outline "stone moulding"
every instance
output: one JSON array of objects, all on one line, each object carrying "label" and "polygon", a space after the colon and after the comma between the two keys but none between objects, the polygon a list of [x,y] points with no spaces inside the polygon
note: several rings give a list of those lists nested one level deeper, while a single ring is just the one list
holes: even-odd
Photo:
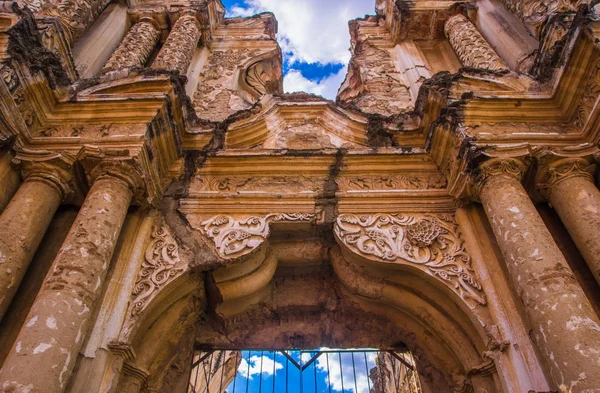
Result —
[{"label": "stone moulding", "polygon": [[230,260],[238,258],[249,254],[258,248],[268,237],[270,233],[270,224],[276,222],[283,222],[310,221],[315,218],[315,214],[303,213],[272,213],[262,216],[254,216],[242,219],[236,219],[230,216],[224,215],[218,215],[202,222],[202,226],[201,230],[202,234],[212,240],[218,254],[221,258]]},{"label": "stone moulding", "polygon": [[133,290],[132,297],[131,315],[135,316],[141,313],[145,308],[149,301],[155,297],[159,291],[182,274],[186,270],[186,266],[179,256],[179,246],[167,228],[168,227],[155,227],[152,233],[152,239],[146,248],[144,258]]},{"label": "stone moulding", "polygon": [[412,265],[440,280],[462,298],[471,309],[486,304],[485,296],[482,291],[482,286],[471,267],[470,257],[466,250],[457,224],[452,216],[420,214],[416,215],[400,214],[383,214],[363,215],[343,214],[338,217],[334,227],[335,235],[341,244],[354,253],[368,259],[388,263],[392,262]]}]

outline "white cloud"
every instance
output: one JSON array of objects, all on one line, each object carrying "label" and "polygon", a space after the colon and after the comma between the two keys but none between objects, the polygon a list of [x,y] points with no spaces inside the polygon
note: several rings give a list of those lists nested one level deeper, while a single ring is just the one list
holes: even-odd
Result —
[{"label": "white cloud", "polygon": [[[329,367],[329,381],[333,390],[340,392],[350,390],[354,393],[369,393],[370,389],[373,385],[368,373],[375,365],[376,353],[372,352],[366,353],[366,364],[365,362],[365,354],[358,352],[354,354],[354,365],[351,353],[345,353],[341,352],[341,368],[340,365],[340,356],[334,353],[321,355],[317,360],[317,369],[326,373]],[[327,375],[324,382],[328,382]],[[356,385],[354,378],[356,374]]]},{"label": "white cloud", "polygon": [[337,63],[347,64],[350,58],[349,48],[350,42],[348,27],[349,20],[369,14],[374,14],[374,0],[246,0],[246,6],[235,6],[231,8],[229,16],[250,16],[259,12],[270,11],[274,13],[279,23],[279,41],[283,51],[292,54],[288,59],[291,63],[296,61],[310,63],[318,63],[322,64]]},{"label": "white cloud", "polygon": [[255,356],[250,357],[248,361],[243,357],[238,368],[238,374],[244,377],[249,376],[250,379],[252,379],[254,375],[261,375],[261,366],[262,368],[262,375],[266,377],[273,375],[273,370],[278,370],[283,369],[283,365],[279,362],[275,362],[274,359],[263,355],[262,357],[254,355]]},{"label": "white cloud", "polygon": [[310,80],[303,76],[300,71],[293,69],[289,70],[287,74],[284,77],[283,86],[284,84],[284,91],[289,93],[303,91],[309,93],[320,95],[329,99],[335,99],[338,90],[346,75],[346,67],[343,67],[339,72],[331,75],[319,81]]}]

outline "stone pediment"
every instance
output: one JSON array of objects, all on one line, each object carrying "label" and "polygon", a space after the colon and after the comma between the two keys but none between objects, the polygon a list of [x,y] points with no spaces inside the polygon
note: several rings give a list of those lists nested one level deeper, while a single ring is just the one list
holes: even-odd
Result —
[{"label": "stone pediment", "polygon": [[344,148],[349,149],[367,146],[367,119],[363,116],[348,112],[336,106],[332,102],[315,96],[297,94],[286,96],[265,96],[260,102],[263,108],[261,112],[247,119],[241,120],[230,125],[225,142],[225,148],[242,149],[253,148],[298,150],[311,149]]}]

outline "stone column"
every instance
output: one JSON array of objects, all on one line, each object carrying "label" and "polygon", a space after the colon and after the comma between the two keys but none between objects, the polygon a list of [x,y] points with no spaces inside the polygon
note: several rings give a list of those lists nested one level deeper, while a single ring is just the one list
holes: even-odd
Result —
[{"label": "stone column", "polygon": [[95,303],[101,292],[115,247],[132,198],[133,181],[127,176],[134,170],[124,168],[106,172],[95,180],[41,288],[22,328],[0,372],[0,392],[59,393],[63,392],[70,378],[79,351],[87,334]]},{"label": "stone column", "polygon": [[600,374],[597,369],[600,362],[600,322],[586,296],[576,280],[565,259],[520,182],[525,170],[525,165],[517,159],[493,159],[481,165],[479,178],[480,197],[507,265],[512,282],[524,306],[536,342],[544,358],[553,381],[561,391],[570,391],[574,387],[578,391],[592,391],[600,386]]},{"label": "stone column", "polygon": [[466,67],[476,68],[497,71],[507,71],[508,67],[489,44],[477,29],[466,17],[461,14],[456,14],[448,19],[445,24],[444,30],[449,42],[460,61]]},{"label": "stone column", "polygon": [[165,43],[161,49],[157,57],[153,63],[152,68],[160,68],[178,71],[180,75],[186,75],[189,66],[201,36],[201,27],[195,15],[191,14],[183,14],[174,25]]},{"label": "stone column", "polygon": [[156,44],[160,36],[160,32],[151,19],[142,19],[131,28],[100,72],[106,72],[122,68],[133,67],[140,67],[144,66]]},{"label": "stone column", "polygon": [[585,158],[565,158],[552,163],[546,167],[538,186],[557,212],[580,252],[590,268],[596,280],[600,285],[600,192],[594,183],[594,177],[595,165],[589,163]]},{"label": "stone column", "polygon": [[41,164],[23,168],[24,181],[0,217],[0,320],[3,317],[53,217],[61,202],[71,191],[70,174],[51,165]]}]

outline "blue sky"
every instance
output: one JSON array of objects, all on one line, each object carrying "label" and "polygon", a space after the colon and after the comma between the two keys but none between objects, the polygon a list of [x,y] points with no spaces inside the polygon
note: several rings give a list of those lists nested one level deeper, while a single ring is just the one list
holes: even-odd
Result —
[{"label": "blue sky", "polygon": [[334,100],[338,89],[345,77],[347,65],[350,59],[349,47],[350,43],[348,28],[348,21],[369,14],[374,14],[375,0],[222,0],[227,10],[227,16],[250,16],[260,12],[269,11],[274,13],[279,23],[278,40],[284,55],[284,88],[285,92],[304,91],[320,95]]},{"label": "blue sky", "polygon": [[[354,353],[354,364],[351,353],[335,354],[329,354],[328,360],[326,354],[322,354],[318,359],[302,373],[279,352],[273,358],[273,353],[266,352],[242,351],[243,358],[239,367],[235,380],[225,389],[229,393],[239,393],[252,392],[271,393],[275,392],[300,393],[300,377],[302,380],[304,393],[362,393],[368,393],[373,385],[372,381],[367,377],[367,370],[375,367],[375,353]],[[301,355],[299,351],[287,351],[299,364],[306,364],[312,355],[305,352]]]}]

